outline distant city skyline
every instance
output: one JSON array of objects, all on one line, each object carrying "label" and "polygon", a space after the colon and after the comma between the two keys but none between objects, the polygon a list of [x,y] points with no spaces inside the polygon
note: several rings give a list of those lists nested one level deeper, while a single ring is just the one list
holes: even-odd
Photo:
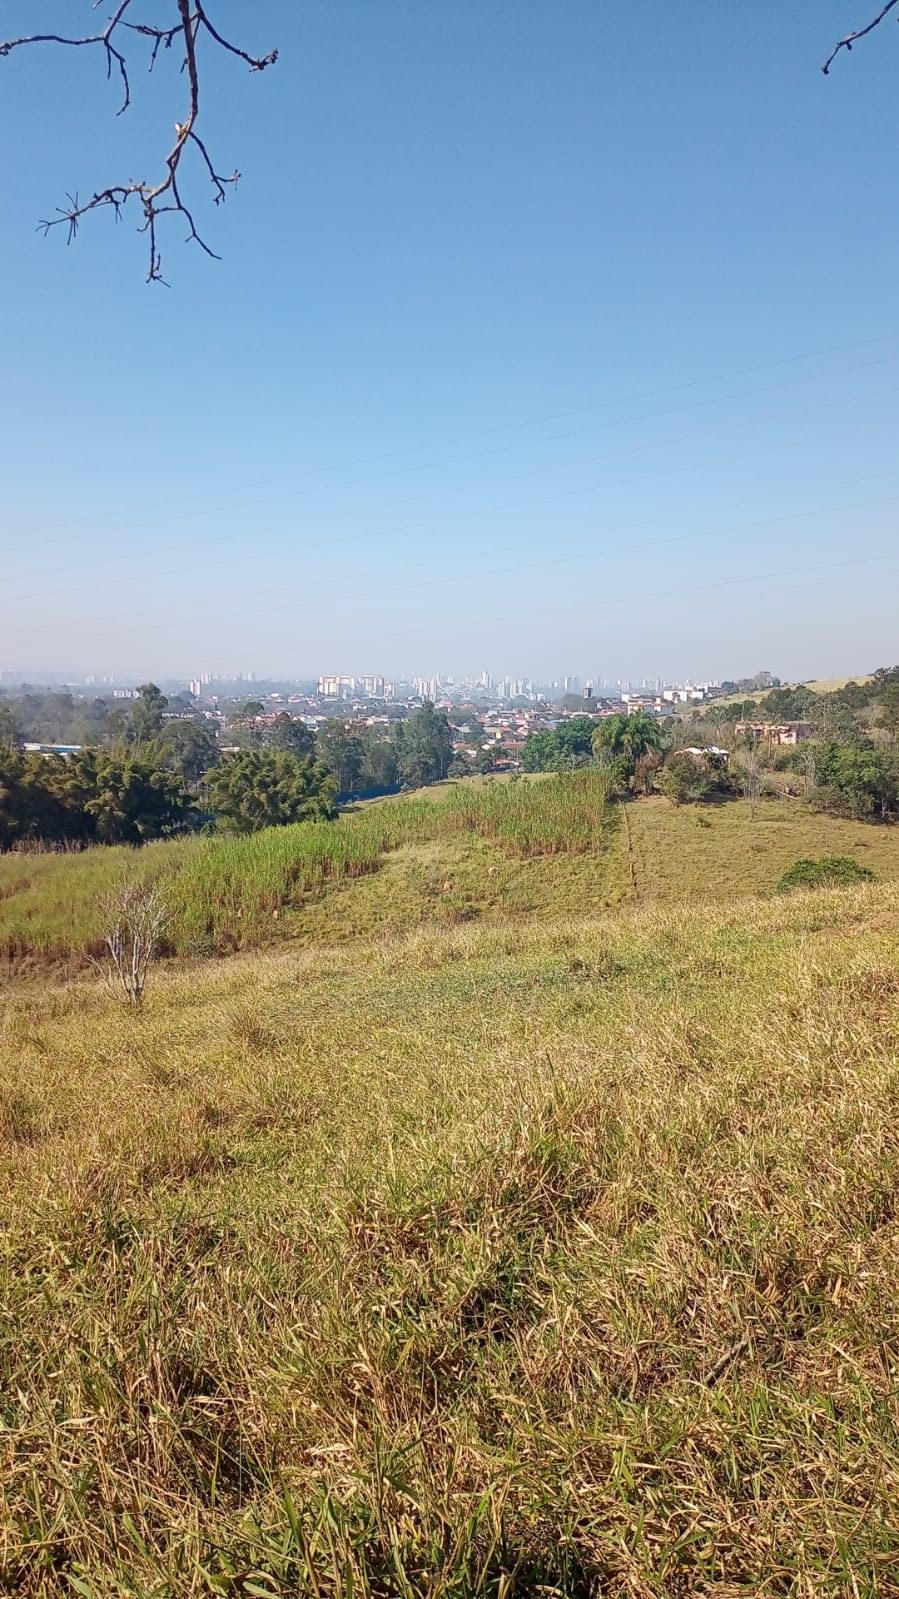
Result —
[{"label": "distant city skyline", "polygon": [[512,695],[546,689],[577,695],[632,688],[660,691],[667,687],[685,686],[706,687],[768,671],[782,677],[775,667],[757,664],[752,671],[714,674],[663,674],[648,672],[621,674],[558,672],[545,676],[496,670],[423,672],[419,671],[398,674],[325,672],[278,673],[245,668],[239,671],[205,669],[191,672],[155,671],[91,672],[47,666],[28,671],[10,665],[0,665],[0,691],[18,688],[23,681],[41,685],[62,685],[91,690],[97,695],[149,681],[167,685],[180,684],[199,697],[206,691],[214,692],[217,685],[242,686],[249,692],[270,684],[307,685],[324,697],[340,698],[344,691],[377,699],[399,687],[430,697],[446,690],[466,687],[488,691],[509,689]]}]

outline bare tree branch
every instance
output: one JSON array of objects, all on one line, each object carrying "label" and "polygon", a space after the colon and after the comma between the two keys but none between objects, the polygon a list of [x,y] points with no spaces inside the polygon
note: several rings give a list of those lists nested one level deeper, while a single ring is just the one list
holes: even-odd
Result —
[{"label": "bare tree branch", "polygon": [[130,1002],[139,1006],[142,1000],[150,966],[158,954],[160,942],[170,920],[170,913],[157,885],[122,879],[119,889],[98,901],[104,920],[104,943],[108,952],[107,964],[92,956],[87,957],[103,979],[110,993],[116,994],[120,989]]},{"label": "bare tree branch", "polygon": [[204,27],[221,47],[237,56],[248,64],[253,71],[261,71],[276,62],[278,55],[277,49],[271,51],[265,56],[261,58],[251,57],[248,53],[232,44],[219,34],[209,20],[201,0],[195,0],[196,14]]},{"label": "bare tree branch", "polygon": [[899,0],[887,0],[879,14],[866,26],[850,34],[838,42],[821,68],[824,75],[828,75],[830,67],[837,56],[844,49],[851,53],[853,44],[869,34],[877,28],[891,11],[899,4]]},{"label": "bare tree branch", "polygon": [[144,219],[140,231],[147,233],[149,249],[148,281],[164,283],[157,233],[158,219],[165,214],[181,213],[188,226],[187,242],[196,242],[206,254],[219,259],[200,234],[190,207],[185,203],[180,186],[180,161],[189,144],[197,149],[213,188],[213,201],[217,206],[226,199],[226,186],[236,186],[240,175],[236,169],[231,175],[220,174],[195,128],[200,114],[200,76],[197,57],[198,38],[205,32],[221,48],[245,62],[252,71],[262,71],[278,59],[277,49],[257,58],[222,36],[209,19],[204,0],[172,0],[179,19],[164,26],[125,17],[136,0],[117,0],[112,16],[102,32],[71,38],[55,34],[37,34],[0,42],[0,58],[27,44],[55,43],[73,47],[100,46],[105,52],[108,80],[116,69],[122,80],[123,100],[117,115],[121,115],[132,103],[126,54],[115,43],[116,29],[123,28],[152,42],[148,71],[154,68],[160,50],[180,39],[184,49],[183,69],[189,84],[189,106],[184,120],[175,122],[175,141],[165,160],[165,173],[155,185],[143,180],[111,185],[94,193],[88,201],[80,203],[77,196],[67,195],[68,205],[57,209],[57,215],[38,224],[42,232],[66,223],[69,243],[75,238],[80,222],[87,213],[111,206],[118,221],[126,204],[134,195],[139,200]]}]

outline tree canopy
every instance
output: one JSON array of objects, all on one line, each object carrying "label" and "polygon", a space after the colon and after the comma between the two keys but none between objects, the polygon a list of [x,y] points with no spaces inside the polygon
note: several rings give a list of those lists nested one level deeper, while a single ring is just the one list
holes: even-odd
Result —
[{"label": "tree canopy", "polygon": [[31,839],[52,843],[78,843],[138,844],[184,831],[193,821],[193,802],[176,775],[131,753],[90,749],[66,756],[25,755],[0,751],[0,849]]},{"label": "tree canopy", "polygon": [[252,749],[226,755],[207,777],[206,792],[210,807],[229,829],[242,833],[258,831],[262,828],[310,820],[330,819],[335,816],[336,782],[326,764],[308,757],[298,757],[286,751]]},{"label": "tree canopy", "polygon": [[593,749],[598,755],[606,751],[612,758],[625,756],[635,765],[638,758],[659,750],[662,745],[662,730],[659,723],[645,712],[637,711],[629,715],[616,714],[605,718],[597,724],[593,737]]},{"label": "tree canopy", "polygon": [[452,732],[445,712],[436,710],[432,702],[426,702],[405,721],[396,724],[395,743],[398,773],[401,783],[408,787],[416,787],[443,780],[448,773],[452,757]]},{"label": "tree canopy", "polygon": [[579,715],[560,721],[555,729],[544,729],[528,736],[522,749],[521,762],[523,769],[530,772],[567,770],[574,766],[587,763],[591,759],[592,740],[596,724],[591,716]]}]

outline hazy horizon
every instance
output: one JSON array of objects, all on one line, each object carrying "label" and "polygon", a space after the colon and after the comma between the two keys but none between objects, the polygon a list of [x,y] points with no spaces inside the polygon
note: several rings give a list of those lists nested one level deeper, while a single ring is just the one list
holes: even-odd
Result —
[{"label": "hazy horizon", "polygon": [[[245,176],[224,207],[213,208],[198,178],[190,196],[219,263],[183,245],[177,220],[160,235],[168,288],[145,285],[145,244],[132,218],[88,217],[71,249],[33,229],[66,195],[158,167],[184,89],[173,60],[147,78],[135,45],[132,109],[118,120],[116,95],[93,54],[35,46],[0,61],[0,128],[23,153],[10,173],[0,225],[7,279],[6,384],[1,404],[4,487],[2,671],[89,673],[164,679],[220,670],[276,678],[481,672],[529,677],[716,679],[768,669],[790,680],[861,674],[895,659],[899,471],[891,438],[899,415],[899,314],[894,307],[898,223],[889,148],[899,118],[894,91],[899,29],[882,28],[822,77],[820,63],[855,20],[843,0],[801,0],[788,11],[768,0],[746,13],[700,4],[688,22],[665,5],[475,6],[285,7],[263,0],[251,9],[223,3],[224,22],[245,46],[282,52],[264,75],[207,52],[203,126],[218,163]],[[3,35],[29,30],[30,4],[8,0]],[[72,26],[73,0],[50,2],[42,22]]]}]

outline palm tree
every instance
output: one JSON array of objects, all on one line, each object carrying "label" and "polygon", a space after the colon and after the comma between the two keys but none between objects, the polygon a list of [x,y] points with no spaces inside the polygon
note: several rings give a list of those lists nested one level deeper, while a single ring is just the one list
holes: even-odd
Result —
[{"label": "palm tree", "polygon": [[593,734],[592,745],[595,755],[605,750],[613,758],[624,755],[635,763],[641,756],[660,750],[662,741],[662,732],[659,722],[642,710],[629,715],[616,714],[601,721]]},{"label": "palm tree", "polygon": [[635,762],[644,755],[656,752],[662,747],[662,730],[657,720],[642,710],[627,716],[624,737],[625,748]]}]

